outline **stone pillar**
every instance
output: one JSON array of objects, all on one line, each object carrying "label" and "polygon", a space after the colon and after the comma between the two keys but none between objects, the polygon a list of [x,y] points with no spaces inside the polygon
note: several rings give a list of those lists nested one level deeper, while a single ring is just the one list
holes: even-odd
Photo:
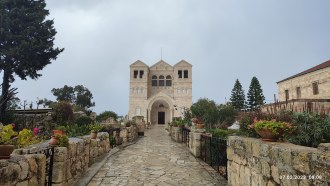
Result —
[{"label": "stone pillar", "polygon": [[172,125],[171,130],[171,137],[174,141],[179,142],[181,142],[182,136],[180,127],[173,127]]},{"label": "stone pillar", "polygon": [[205,132],[205,129],[191,129],[191,132],[188,134],[190,135],[189,140],[189,149],[190,153],[194,155],[196,157],[200,157],[201,143],[200,144],[201,134]]},{"label": "stone pillar", "polygon": [[63,185],[66,181],[67,170],[67,166],[69,166],[70,165],[68,157],[68,148],[64,147],[56,147],[55,150],[54,160],[53,167],[53,172],[52,183],[54,184]]}]

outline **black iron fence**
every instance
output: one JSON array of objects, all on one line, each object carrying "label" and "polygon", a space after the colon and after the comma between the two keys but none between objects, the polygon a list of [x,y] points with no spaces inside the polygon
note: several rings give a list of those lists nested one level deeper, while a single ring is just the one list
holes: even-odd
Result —
[{"label": "black iron fence", "polygon": [[53,146],[49,146],[44,148],[34,150],[30,150],[29,153],[30,154],[44,154],[46,157],[46,173],[45,182],[45,186],[51,186],[52,184],[53,166],[54,159],[55,147]]},{"label": "black iron fence", "polygon": [[201,135],[201,159],[211,166],[227,179],[227,153],[226,155],[227,142],[225,139],[217,138],[206,135],[202,134],[204,135]]},{"label": "black iron fence", "polygon": [[188,129],[184,127],[183,127],[181,131],[182,133],[182,143],[184,143],[188,148],[189,146],[189,137],[190,129]]}]

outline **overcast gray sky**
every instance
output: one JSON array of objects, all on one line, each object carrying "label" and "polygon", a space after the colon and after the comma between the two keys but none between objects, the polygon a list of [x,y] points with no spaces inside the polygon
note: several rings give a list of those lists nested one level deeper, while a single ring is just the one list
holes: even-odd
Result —
[{"label": "overcast gray sky", "polygon": [[141,60],[150,66],[160,60],[160,49],[163,48],[163,60],[173,65],[183,59],[187,61],[193,65],[193,102],[204,97],[212,99],[219,103],[223,103],[228,100],[236,78],[240,79],[246,94],[252,77],[256,76],[261,83],[267,102],[273,102],[273,94],[277,94],[277,86],[276,82],[311,67],[330,59],[330,1],[326,0],[311,1],[307,0],[239,0],[235,1],[225,0],[97,0],[46,0],[50,13],[49,17],[55,21],[55,27],[58,33],[55,42],[57,46],[66,48],[56,61],[46,67],[42,72],[43,76],[36,81],[29,79],[25,81],[17,79],[13,86],[18,88],[20,100],[36,101],[37,97],[55,100],[50,91],[53,88],[59,88],[65,85],[73,86],[81,84],[90,89],[93,94],[96,105],[93,110],[99,113],[105,110],[112,110],[121,115],[127,114],[128,108],[129,84],[129,65],[137,60]]}]

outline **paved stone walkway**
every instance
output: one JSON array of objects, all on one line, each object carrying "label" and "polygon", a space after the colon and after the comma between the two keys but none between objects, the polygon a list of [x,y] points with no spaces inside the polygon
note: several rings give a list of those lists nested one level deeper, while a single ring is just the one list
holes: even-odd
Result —
[{"label": "paved stone walkway", "polygon": [[92,186],[115,185],[122,186],[126,185],[131,186],[176,186],[181,185],[186,186],[197,186],[226,185],[226,180],[218,175],[213,169],[203,162],[197,159],[189,153],[188,149],[182,144],[173,142],[168,135],[163,126],[155,126],[151,129],[147,130],[144,137],[139,139],[136,144],[129,146],[110,157],[106,164],[100,169],[87,186]]}]

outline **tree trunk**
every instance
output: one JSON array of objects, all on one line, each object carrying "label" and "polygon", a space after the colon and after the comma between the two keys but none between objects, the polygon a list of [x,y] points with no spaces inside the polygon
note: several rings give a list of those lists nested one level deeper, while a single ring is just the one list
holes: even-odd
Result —
[{"label": "tree trunk", "polygon": [[3,102],[0,107],[0,113],[2,117],[5,114],[7,105],[8,92],[10,87],[10,79],[9,81],[10,77],[10,74],[7,69],[4,69],[3,74],[4,72],[3,76],[2,91],[1,99],[2,97]]}]

